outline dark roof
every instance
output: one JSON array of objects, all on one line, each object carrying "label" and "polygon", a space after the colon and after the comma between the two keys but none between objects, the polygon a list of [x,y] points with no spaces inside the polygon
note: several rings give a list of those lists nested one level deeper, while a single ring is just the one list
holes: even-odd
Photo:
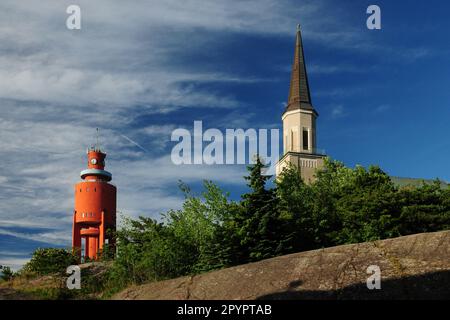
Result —
[{"label": "dark roof", "polygon": [[288,102],[285,112],[300,109],[313,111],[315,112],[314,108],[312,105],[310,91],[304,56],[304,53],[300,28],[298,26],[297,30],[295,50],[293,63],[292,68],[290,86]]}]

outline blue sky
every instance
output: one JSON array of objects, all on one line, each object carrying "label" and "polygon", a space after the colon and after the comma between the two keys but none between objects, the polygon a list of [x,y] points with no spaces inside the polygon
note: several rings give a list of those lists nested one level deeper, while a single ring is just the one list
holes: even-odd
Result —
[{"label": "blue sky", "polygon": [[[179,127],[191,129],[195,120],[202,120],[205,128],[281,128],[281,116],[287,97],[297,22],[302,24],[304,46],[313,104],[318,112],[318,147],[350,166],[377,164],[392,175],[450,180],[448,161],[450,154],[450,36],[449,4],[444,1],[277,1],[273,0],[247,1],[77,1],[82,11],[82,31],[70,31],[65,28],[66,8],[74,1],[21,1],[5,0],[0,3],[0,263],[19,268],[37,246],[70,246],[73,203],[72,189],[85,165],[85,149],[95,141],[95,128],[100,127],[102,146],[108,154],[107,169],[113,173],[113,182],[118,186],[118,210],[129,216],[145,215],[156,217],[167,209],[180,207],[183,197],[176,187],[179,178],[199,190],[201,179],[210,179],[218,183],[236,199],[245,191],[245,166],[174,166],[170,160],[172,130]],[[382,14],[382,30],[372,32],[366,28],[366,8],[371,4],[380,5]],[[129,141],[136,141],[145,151]]]}]

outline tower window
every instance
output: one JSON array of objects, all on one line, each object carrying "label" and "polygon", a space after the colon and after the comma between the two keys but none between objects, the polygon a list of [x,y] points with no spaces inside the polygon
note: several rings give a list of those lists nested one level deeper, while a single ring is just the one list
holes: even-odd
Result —
[{"label": "tower window", "polygon": [[294,133],[295,132],[291,131],[291,142],[290,140],[291,144],[290,149],[292,151],[294,151]]},{"label": "tower window", "polygon": [[303,129],[303,149],[305,150],[309,150],[309,133],[307,129]]}]

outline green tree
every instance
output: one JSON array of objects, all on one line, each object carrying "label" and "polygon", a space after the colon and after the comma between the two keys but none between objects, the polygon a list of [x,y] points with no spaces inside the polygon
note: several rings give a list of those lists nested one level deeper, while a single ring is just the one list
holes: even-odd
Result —
[{"label": "green tree", "polygon": [[237,205],[228,200],[228,194],[224,194],[221,189],[209,181],[204,181],[204,188],[205,190],[200,198],[193,195],[187,186],[183,185],[180,187],[185,193],[185,201],[181,210],[175,211],[170,211],[166,217],[167,225],[173,231],[176,238],[190,248],[190,255],[193,260],[192,268],[188,271],[194,273],[220,268],[230,263],[230,257],[221,247],[229,245],[223,242],[228,237],[223,238],[227,232],[224,222]]},{"label": "green tree", "polygon": [[254,261],[276,256],[289,251],[291,242],[290,235],[287,235],[284,230],[285,224],[278,211],[278,200],[275,190],[271,188],[266,188],[266,182],[272,177],[263,175],[264,165],[258,156],[255,164],[248,167],[249,175],[245,177],[252,192],[242,195],[242,209],[237,211],[237,215],[235,218],[238,235],[240,239],[241,250],[241,254],[247,261]]},{"label": "green tree", "polygon": [[197,196],[184,184],[179,184],[186,198],[180,210],[171,210],[163,214],[161,223],[149,218],[125,219],[122,230],[117,231],[117,243],[118,253],[109,274],[108,281],[115,290],[130,283],[139,283],[198,273],[272,257],[283,254],[349,243],[361,242],[420,232],[436,231],[450,228],[450,188],[442,189],[439,181],[431,185],[425,184],[420,187],[397,188],[386,173],[376,166],[348,168],[341,162],[326,158],[324,167],[317,172],[315,182],[306,185],[300,177],[298,169],[289,165],[276,180],[274,188],[268,188],[269,177],[262,174],[264,166],[258,157],[255,164],[248,167],[249,173],[245,178],[250,189],[239,202],[230,201],[228,195],[210,181],[204,181],[204,191]]},{"label": "green tree", "polygon": [[399,210],[397,203],[395,201],[395,194],[396,190],[389,176],[378,167],[374,166],[370,166],[368,170],[358,165],[351,173],[348,178],[348,183],[339,191],[339,197],[336,202],[336,211],[339,221],[340,228],[334,231],[335,238],[334,240],[336,244],[362,242],[387,238],[399,235],[396,225],[396,217]]},{"label": "green tree", "polygon": [[313,216],[314,204],[315,198],[311,187],[307,185],[301,180],[299,169],[290,163],[282,172],[276,181],[276,191],[279,202],[278,201],[280,215],[286,222],[285,232],[291,236],[292,240],[292,252],[308,250],[316,247],[315,236],[315,228]]},{"label": "green tree", "polygon": [[416,233],[437,231],[445,229],[450,229],[450,187],[443,189],[439,180],[437,180],[432,184],[427,184],[423,183],[421,187],[408,187],[402,188],[398,191],[396,201],[401,206],[401,210],[398,222],[399,233],[403,235]]},{"label": "green tree", "polygon": [[185,193],[185,200],[180,210],[171,210],[162,215],[162,222],[141,216],[137,219],[124,218],[122,229],[117,232],[117,243],[118,253],[109,275],[109,282],[116,284],[109,289],[113,291],[125,286],[130,283],[140,283],[202,272],[230,265],[233,252],[229,250],[228,236],[228,225],[224,221],[230,216],[229,211],[237,205],[227,199],[228,195],[223,193],[218,187],[209,181],[204,181],[205,190],[200,197],[196,197],[185,184],[181,183],[179,188]]},{"label": "green tree", "polygon": [[70,250],[59,248],[39,248],[35,250],[30,261],[26,263],[22,269],[23,271],[35,273],[39,275],[45,275],[53,273],[65,274],[66,269],[69,265],[73,265],[78,264],[78,259]]},{"label": "green tree", "polygon": [[12,279],[13,278],[15,274],[13,270],[8,266],[6,266],[0,265],[0,270],[1,274],[0,279],[5,280],[3,281],[8,281]]}]

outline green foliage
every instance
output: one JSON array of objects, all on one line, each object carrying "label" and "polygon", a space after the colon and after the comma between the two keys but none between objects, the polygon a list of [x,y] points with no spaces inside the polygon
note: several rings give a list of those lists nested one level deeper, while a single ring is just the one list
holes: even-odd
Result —
[{"label": "green foliage", "polygon": [[[107,297],[130,284],[136,284],[204,272],[290,253],[349,243],[362,242],[416,233],[450,229],[450,189],[441,189],[439,180],[431,185],[424,184],[420,187],[397,188],[386,173],[374,165],[366,169],[360,166],[353,169],[345,167],[341,162],[326,159],[324,168],[317,172],[316,179],[312,184],[304,184],[297,168],[291,165],[284,170],[271,189],[267,184],[270,178],[261,174],[264,166],[258,158],[256,163],[248,167],[249,173],[245,178],[250,189],[239,202],[230,201],[227,194],[210,181],[204,181],[204,191],[198,197],[184,184],[180,182],[180,189],[184,192],[185,200],[180,210],[172,210],[162,215],[161,222],[145,217],[135,219],[125,218],[117,235],[117,254],[106,272],[100,277],[83,274],[83,289],[75,295],[79,298],[102,292]],[[74,262],[71,253],[61,249],[38,249],[25,269],[44,274],[65,270],[66,266]],[[62,290],[42,293],[54,297],[70,297]],[[104,254],[101,260],[110,261],[114,256]]]},{"label": "green foliage", "polygon": [[366,169],[358,165],[355,169],[346,168],[341,162],[326,159],[324,168],[318,172],[316,181],[310,185],[306,185],[300,180],[298,170],[292,166],[288,167],[277,182],[277,190],[280,201],[280,210],[291,214],[297,231],[296,250],[304,250],[343,244],[369,241],[422,232],[427,232],[450,229],[450,189],[442,189],[438,180],[432,185],[424,184],[420,187],[397,188],[392,182],[389,176],[378,167],[372,166]]},{"label": "green foliage", "polygon": [[[314,201],[315,192],[301,180],[298,170],[291,165],[284,170],[282,178],[276,181],[276,187],[277,196],[279,200],[277,208],[280,214],[286,221],[288,234],[292,235],[292,251],[295,252],[306,250],[314,247],[316,241],[315,237],[316,233],[315,229],[318,225],[316,222],[319,218],[321,206],[317,206]],[[323,197],[320,201],[325,200]]]},{"label": "green foliage", "polygon": [[266,189],[266,182],[272,177],[261,174],[264,166],[259,157],[258,157],[255,164],[248,167],[249,172],[249,176],[245,177],[248,182],[248,186],[252,191],[242,196],[243,200],[241,204],[242,209],[235,212],[239,213],[234,218],[237,235],[240,240],[241,250],[241,262],[246,262],[255,261],[275,256],[289,251],[290,234],[285,232],[286,228],[285,219],[284,221],[277,210],[278,200],[275,189]]},{"label": "green foliage", "polygon": [[38,275],[45,275],[55,273],[64,274],[68,266],[71,265],[77,264],[77,257],[73,255],[71,251],[65,249],[53,248],[38,248],[33,254],[31,260],[25,264],[23,268],[23,272],[30,272],[34,273]]},{"label": "green foliage", "polygon": [[228,200],[228,196],[211,182],[204,182],[205,191],[199,196],[195,196],[185,184],[180,183],[180,189],[186,194],[182,209],[170,211],[163,215],[162,223],[142,216],[137,219],[125,219],[123,228],[117,234],[118,255],[108,273],[105,289],[111,293],[131,283],[139,283],[198,273],[300,251],[342,244],[369,241],[420,232],[436,231],[450,228],[450,189],[441,190],[439,182],[417,188],[396,188],[386,173],[374,165],[366,169],[360,166],[353,169],[345,167],[341,162],[326,159],[324,168],[317,172],[317,179],[311,184],[305,184],[301,179],[297,168],[289,165],[276,181],[274,188],[267,188],[268,177],[261,174],[264,166],[258,158],[256,163],[248,167],[249,174],[246,178],[250,192],[243,195],[239,203]]},{"label": "green foliage", "polygon": [[450,187],[446,189],[442,189],[440,185],[440,181],[436,180],[432,185],[423,184],[421,188],[409,188],[401,189],[398,193],[396,201],[400,204],[400,212],[398,220],[398,229],[401,234],[408,234],[437,231],[441,230],[450,229]]},{"label": "green foliage", "polygon": [[186,185],[180,183],[180,188],[185,194],[185,201],[181,210],[172,210],[163,215],[163,222],[158,222],[150,218],[140,217],[136,219],[124,218],[122,229],[117,232],[117,241],[118,255],[109,271],[108,280],[109,284],[108,291],[113,292],[131,283],[139,283],[170,278],[177,276],[203,272],[227,266],[229,262],[230,253],[221,249],[221,245],[225,238],[227,226],[227,216],[237,205],[227,199],[226,195],[213,183],[205,181],[205,190],[200,197],[194,197]]},{"label": "green foliage", "polygon": [[1,271],[0,279],[6,281],[7,281],[11,280],[14,276],[15,274],[13,270],[8,266],[4,266],[0,265],[0,273]]},{"label": "green foliage", "polygon": [[50,287],[48,288],[35,288],[24,290],[22,292],[27,294],[34,299],[49,300],[67,300],[76,298],[78,293],[74,290],[70,290],[64,287]]}]

